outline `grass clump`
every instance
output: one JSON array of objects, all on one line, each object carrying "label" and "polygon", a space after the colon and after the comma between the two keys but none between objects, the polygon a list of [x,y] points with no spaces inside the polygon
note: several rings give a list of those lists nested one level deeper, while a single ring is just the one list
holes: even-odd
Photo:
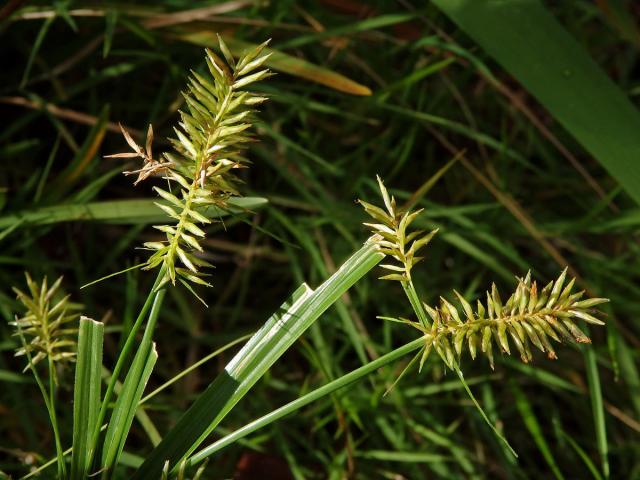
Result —
[{"label": "grass clump", "polygon": [[[149,6],[13,4],[0,12],[6,67],[0,74],[4,126],[0,134],[0,389],[0,469],[11,476],[137,478],[262,478],[265,470],[298,479],[351,478],[634,478],[639,470],[635,446],[640,412],[637,311],[637,179],[632,158],[637,75],[632,10],[606,1],[591,5],[478,6],[478,2],[367,5],[225,2],[200,8],[178,0]],[[13,284],[32,297],[21,272],[27,270],[34,279],[64,277],[63,287],[100,323],[82,318],[70,361],[54,362],[54,382],[45,357],[33,366],[42,390],[20,371],[39,350],[14,358],[22,343],[14,322],[26,309],[10,290]],[[280,74],[233,91],[271,100],[232,124],[245,129],[223,138],[220,150],[205,155],[219,109],[244,53],[254,51],[267,37],[274,40],[259,53],[271,56],[247,77],[268,68]],[[573,280],[564,302],[537,308],[544,286],[568,265],[558,299]],[[362,247],[362,213],[353,198],[367,199],[373,237]],[[535,44],[517,42],[535,37],[536,62],[508,51]],[[376,203],[376,173],[385,178],[393,194]],[[363,276],[378,262],[387,282]],[[591,296],[611,298],[611,304],[583,304]],[[508,16],[508,26],[481,35]],[[260,106],[244,104],[228,118]],[[126,274],[91,283],[128,268]],[[189,288],[211,307],[205,310]],[[541,361],[555,351],[559,361]],[[543,45],[565,54],[555,58]]]}]

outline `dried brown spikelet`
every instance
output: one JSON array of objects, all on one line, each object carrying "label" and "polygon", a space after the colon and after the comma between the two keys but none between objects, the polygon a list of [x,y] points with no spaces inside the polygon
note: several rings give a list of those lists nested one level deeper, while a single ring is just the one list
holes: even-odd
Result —
[{"label": "dried brown spikelet", "polygon": [[120,124],[118,124],[126,141],[134,152],[129,152],[114,154],[105,156],[105,158],[133,158],[138,157],[143,160],[143,166],[139,169],[132,171],[128,171],[122,172],[126,175],[138,175],[134,183],[136,185],[153,175],[166,173],[171,166],[171,162],[157,160],[153,159],[152,144],[154,136],[152,125],[149,125],[144,149],[135,142],[127,130]]}]

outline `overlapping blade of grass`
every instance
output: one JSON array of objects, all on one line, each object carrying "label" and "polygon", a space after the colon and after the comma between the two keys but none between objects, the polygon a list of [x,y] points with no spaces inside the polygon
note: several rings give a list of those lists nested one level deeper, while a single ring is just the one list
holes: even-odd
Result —
[{"label": "overlapping blade of grass", "polygon": [[216,427],[227,414],[285,351],[345,292],[384,257],[373,245],[365,245],[342,265],[339,270],[313,292],[304,284],[294,294],[263,326],[231,361],[217,378],[196,400],[148,457],[133,478],[138,479],[155,478],[162,469],[165,461],[169,460],[171,465],[176,465],[187,455],[194,451]]},{"label": "overlapping blade of grass", "polygon": [[[44,225],[72,221],[96,221],[113,224],[146,224],[165,220],[167,215],[154,204],[164,202],[151,199],[131,199],[129,200],[119,200],[95,202],[83,204],[66,204],[37,208],[0,217],[0,229],[11,227],[20,222],[22,226]],[[242,197],[228,199],[228,209],[226,210],[213,206],[208,207],[205,214],[210,218],[216,218],[251,211],[266,205],[267,200],[259,197]]]},{"label": "overlapping blade of grass", "polygon": [[80,322],[77,357],[75,372],[73,413],[73,446],[71,462],[71,480],[81,480],[85,478],[90,467],[89,444],[95,428],[100,408],[101,394],[101,374],[104,325],[91,319],[83,317]]},{"label": "overlapping blade of grass", "polygon": [[526,427],[532,436],[534,441],[551,470],[556,479],[561,480],[565,478],[560,469],[550,446],[545,437],[539,422],[527,397],[514,382],[512,385],[512,391],[515,396],[515,404],[521,416]]},{"label": "overlapping blade of grass", "polygon": [[419,338],[382,356],[351,372],[340,377],[257,419],[245,425],[239,429],[229,434],[190,457],[188,464],[194,465],[250,434],[332,393],[337,390],[363,379],[373,372],[382,367],[405,356],[423,345],[423,339]]},{"label": "overlapping blade of grass", "polygon": [[476,1],[472,0],[433,0],[435,4],[491,55],[529,91],[575,138],[582,146],[598,160],[636,202],[640,203],[640,170],[636,167],[640,150],[640,114],[622,91],[602,70],[575,40],[547,10],[539,0],[518,0],[506,2],[499,0]]},{"label": "overlapping blade of grass", "polygon": [[[114,468],[118,463],[121,455],[140,400],[158,357],[154,343],[150,350],[146,349],[146,358],[141,355],[135,359],[132,368],[132,374],[127,376],[117,401],[106,433],[101,464],[103,470],[102,479],[111,478]],[[139,362],[135,362],[139,359],[143,360]]]},{"label": "overlapping blade of grass", "polygon": [[156,293],[144,334],[130,368],[124,381],[113,411],[110,418],[105,436],[102,452],[101,469],[103,469],[103,478],[110,478],[122,452],[139,403],[158,356],[152,339],[154,330],[166,291],[163,289]]},{"label": "overlapping blade of grass", "polygon": [[[348,94],[363,96],[371,96],[371,89],[330,69],[316,65],[310,62],[270,48],[265,48],[263,52],[271,54],[265,65],[278,72],[282,72],[308,80]],[[172,34],[181,40],[198,45],[214,48],[218,48],[218,43],[216,33],[210,30],[195,29],[187,30],[183,28]],[[237,57],[241,52],[257,47],[255,45],[231,36],[224,35],[224,40],[233,54]]]}]

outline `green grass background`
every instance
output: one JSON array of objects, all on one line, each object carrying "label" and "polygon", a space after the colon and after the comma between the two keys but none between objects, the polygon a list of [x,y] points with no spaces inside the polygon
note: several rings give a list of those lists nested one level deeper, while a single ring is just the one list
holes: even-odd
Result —
[{"label": "green grass background", "polygon": [[[441,229],[414,275],[422,294],[432,302],[456,289],[474,299],[494,281],[507,292],[528,268],[545,283],[567,264],[590,293],[611,298],[606,328],[592,329],[593,347],[560,349],[557,362],[538,356],[531,366],[503,356],[492,372],[484,359],[462,362],[464,374],[489,416],[520,454],[515,460],[485,424],[455,377],[433,356],[421,374],[409,373],[388,397],[381,396],[409,358],[255,434],[211,459],[206,478],[486,478],[613,478],[640,478],[639,267],[640,130],[637,126],[639,11],[634,3],[610,0],[542,3],[532,1],[486,2],[484,8],[464,2],[348,1],[197,2],[168,0],[145,3],[8,2],[0,9],[0,314],[10,321],[17,306],[9,287],[23,284],[23,269],[36,277],[65,275],[64,286],[94,319],[107,318],[104,360],[112,365],[121,331],[129,326],[153,278],[134,271],[80,291],[79,286],[144,260],[145,252],[134,249],[157,235],[147,225],[157,221],[149,181],[134,188],[120,172],[133,166],[101,157],[124,149],[117,122],[142,133],[151,122],[157,135],[156,152],[166,147],[189,69],[204,68],[202,45],[212,46],[218,31],[234,50],[272,38],[274,77],[257,87],[272,98],[261,112],[260,141],[249,149],[252,168],[242,173],[247,197],[265,197],[269,203],[210,228],[206,248],[216,268],[210,290],[202,291],[208,310],[183,289],[170,289],[156,335],[159,359],[149,384],[154,388],[218,347],[257,329],[303,280],[315,287],[365,241],[364,216],[354,199],[377,200],[375,174],[380,174],[396,198],[425,208],[421,226]],[[376,315],[411,315],[400,286],[367,276],[309,330],[224,421],[214,439],[412,339],[412,331],[375,319]],[[54,452],[45,410],[29,377],[16,375],[23,365],[11,355],[16,343],[4,321],[0,333],[0,470],[18,476],[26,472],[25,458],[33,452],[47,460]],[[161,436],[230,359],[229,351],[151,400],[145,410]],[[123,458],[134,463],[151,449],[148,431],[135,422]],[[72,408],[60,411],[63,438],[71,439]],[[71,402],[69,386],[60,395]]]}]

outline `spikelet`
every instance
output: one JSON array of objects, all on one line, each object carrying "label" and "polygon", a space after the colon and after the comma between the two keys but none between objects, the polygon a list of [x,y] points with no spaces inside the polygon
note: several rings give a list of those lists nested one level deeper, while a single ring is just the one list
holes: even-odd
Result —
[{"label": "spikelet", "polygon": [[522,362],[532,361],[532,346],[547,354],[550,359],[557,359],[551,340],[561,343],[566,342],[590,343],[590,339],[575,324],[580,320],[596,325],[605,324],[597,316],[599,312],[592,308],[609,300],[604,298],[582,299],[584,291],[572,293],[575,278],[565,284],[567,273],[566,268],[556,280],[549,283],[539,292],[535,280],[532,284],[530,272],[524,279],[520,279],[515,291],[504,304],[494,283],[487,294],[485,303],[478,301],[474,312],[469,302],[455,291],[461,311],[441,296],[439,307],[435,308],[424,305],[433,323],[428,327],[407,319],[389,319],[408,324],[422,332],[425,343],[420,368],[434,348],[448,367],[453,369],[465,349],[474,360],[479,352],[487,356],[492,368],[494,364],[494,346],[507,355],[517,350]]},{"label": "spikelet", "polygon": [[384,209],[361,200],[359,202],[370,216],[379,223],[364,223],[375,234],[368,240],[377,246],[378,250],[396,260],[399,264],[382,264],[381,267],[391,272],[379,279],[406,282],[411,281],[411,270],[414,265],[424,258],[417,255],[419,251],[429,243],[438,230],[433,230],[426,233],[421,230],[410,232],[406,231],[423,209],[403,212],[397,209],[395,198],[389,195],[387,190],[379,176],[376,176],[385,207]]},{"label": "spikelet", "polygon": [[[31,358],[31,364],[34,365],[47,358],[58,364],[64,364],[74,360],[76,353],[76,341],[78,330],[79,310],[83,307],[78,304],[71,303],[69,295],[60,298],[59,291],[62,280],[62,276],[50,287],[45,276],[40,286],[32,280],[29,274],[25,273],[29,293],[25,293],[17,288],[13,288],[19,301],[24,305],[25,311],[22,317],[15,316],[15,321],[9,323],[18,330],[13,334],[24,339],[23,345],[16,350],[16,356],[23,356],[28,354]],[[31,366],[27,364],[25,371]]]},{"label": "spikelet", "polygon": [[142,168],[125,174],[138,174],[137,183],[158,172],[167,180],[170,188],[153,187],[163,201],[156,203],[172,220],[171,224],[153,226],[166,235],[166,240],[145,243],[145,248],[154,251],[144,268],[149,270],[162,265],[165,272],[162,283],[179,281],[189,287],[189,283],[210,286],[200,268],[212,266],[195,254],[203,251],[201,240],[206,236],[202,228],[213,221],[207,215],[207,207],[214,206],[225,208],[228,198],[239,195],[238,180],[231,171],[244,167],[247,161],[240,153],[252,139],[249,132],[253,120],[254,108],[267,99],[243,89],[249,85],[271,75],[268,69],[260,68],[270,55],[262,53],[268,41],[241,56],[237,63],[220,37],[219,41],[224,60],[210,50],[205,50],[209,76],[204,76],[192,71],[187,91],[183,93],[186,105],[186,111],[179,111],[181,120],[175,130],[176,137],[171,139],[174,151],[164,153],[161,160],[154,160],[151,146],[153,131],[149,128],[145,149],[138,145],[123,128],[123,135],[134,152],[114,155],[114,157],[140,157],[144,161]]},{"label": "spikelet", "polygon": [[204,461],[191,478],[187,477],[187,468],[188,464],[187,459],[183,459],[178,465],[178,471],[173,475],[170,474],[171,469],[170,466],[170,462],[167,460],[164,464],[160,479],[161,480],[200,480],[203,475],[208,463],[208,459]]}]

